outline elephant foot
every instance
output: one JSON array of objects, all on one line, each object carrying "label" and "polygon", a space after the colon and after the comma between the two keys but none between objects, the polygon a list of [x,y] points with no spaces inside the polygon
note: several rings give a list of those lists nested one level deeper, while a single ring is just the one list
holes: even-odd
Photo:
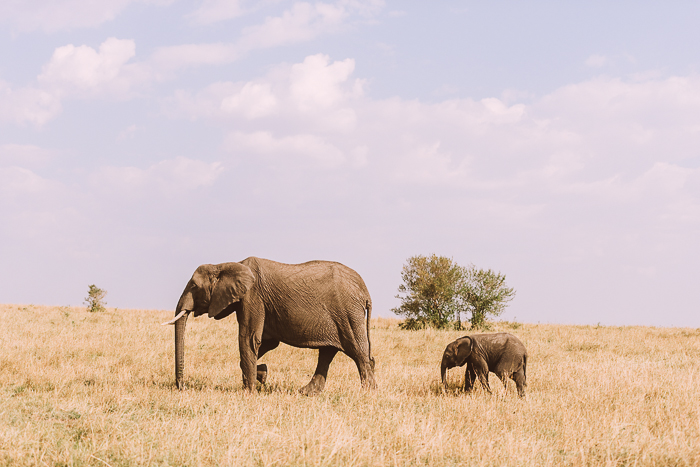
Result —
[{"label": "elephant foot", "polygon": [[266,364],[262,364],[257,366],[257,373],[256,377],[257,381],[261,383],[261,384],[265,384],[267,376],[267,368]]},{"label": "elephant foot", "polygon": [[321,393],[325,386],[325,378],[315,375],[310,382],[299,390],[300,394],[307,396],[315,396]]},{"label": "elephant foot", "polygon": [[366,389],[374,390],[377,389],[377,384],[374,378],[374,377],[373,373],[370,373],[365,376],[366,377],[361,379],[361,386]]}]

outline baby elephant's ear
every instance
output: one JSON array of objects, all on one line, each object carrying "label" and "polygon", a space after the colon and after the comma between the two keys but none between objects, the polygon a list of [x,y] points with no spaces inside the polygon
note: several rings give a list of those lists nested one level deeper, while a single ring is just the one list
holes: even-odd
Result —
[{"label": "baby elephant's ear", "polygon": [[465,336],[459,340],[456,358],[459,366],[465,365],[467,359],[473,351],[473,339],[467,336]]},{"label": "baby elephant's ear", "polygon": [[210,305],[208,311],[208,317],[217,317],[225,309],[230,305],[242,299],[254,283],[255,279],[251,269],[244,265],[239,263],[226,263],[222,265],[212,290]]}]

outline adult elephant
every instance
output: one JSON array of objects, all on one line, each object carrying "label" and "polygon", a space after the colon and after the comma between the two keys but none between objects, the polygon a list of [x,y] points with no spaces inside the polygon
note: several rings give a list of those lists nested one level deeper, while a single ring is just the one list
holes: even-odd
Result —
[{"label": "adult elephant", "polygon": [[176,384],[179,389],[183,389],[184,353],[184,340],[187,318],[191,313],[196,317],[204,314],[218,320],[236,312],[239,328],[240,365],[245,389],[253,390],[257,379],[263,381],[266,371],[256,366],[259,358],[282,343],[296,347],[319,349],[319,357],[316,371],[310,382],[299,391],[303,394],[316,395],[324,389],[329,365],[338,351],[342,351],[355,361],[363,387],[375,388],[374,360],[371,356],[369,332],[371,312],[371,298],[363,280],[355,271],[337,262],[315,261],[293,265],[251,257],[239,262],[200,265],[195,271],[180,297],[173,320],[165,324],[175,324],[175,364]]}]

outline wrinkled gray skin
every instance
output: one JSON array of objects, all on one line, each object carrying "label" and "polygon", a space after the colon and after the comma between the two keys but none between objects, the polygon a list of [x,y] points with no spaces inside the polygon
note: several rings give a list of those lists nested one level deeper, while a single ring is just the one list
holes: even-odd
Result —
[{"label": "wrinkled gray skin", "polygon": [[182,293],[175,312],[175,317],[184,312],[175,322],[176,386],[183,389],[184,351],[184,336],[188,314],[203,315],[219,320],[236,312],[239,328],[240,365],[245,389],[254,390],[256,379],[264,383],[268,368],[264,365],[256,366],[258,359],[281,342],[295,347],[319,349],[319,361],[312,380],[299,391],[306,395],[316,395],[324,389],[329,365],[338,351],[342,351],[355,361],[363,387],[375,388],[374,360],[371,356],[369,333],[369,322],[371,314],[371,299],[363,280],[355,271],[339,263],[324,261],[315,261],[294,265],[280,263],[260,258],[250,257],[238,263],[206,264],[198,267]]},{"label": "wrinkled gray skin", "polygon": [[458,366],[467,365],[465,375],[464,391],[470,391],[477,377],[485,389],[491,394],[491,390],[488,381],[488,373],[493,372],[499,377],[507,390],[507,378],[511,377],[515,381],[518,393],[521,398],[525,396],[527,352],[522,342],[514,335],[507,333],[494,333],[492,334],[480,334],[462,337],[449,344],[444,351],[441,366],[441,376],[443,385],[447,388],[446,377],[446,370]]}]

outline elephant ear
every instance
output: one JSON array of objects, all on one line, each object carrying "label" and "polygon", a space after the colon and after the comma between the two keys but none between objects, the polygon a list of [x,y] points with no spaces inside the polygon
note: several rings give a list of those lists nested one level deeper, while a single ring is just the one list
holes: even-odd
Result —
[{"label": "elephant ear", "polygon": [[461,339],[457,349],[456,360],[459,366],[464,365],[467,359],[473,350],[473,339],[467,336],[466,336]]},{"label": "elephant ear", "polygon": [[208,311],[208,316],[216,318],[230,305],[242,299],[254,284],[255,278],[249,267],[239,263],[226,263],[221,265],[220,271],[217,277],[214,279],[215,283],[212,290],[210,305]]}]

